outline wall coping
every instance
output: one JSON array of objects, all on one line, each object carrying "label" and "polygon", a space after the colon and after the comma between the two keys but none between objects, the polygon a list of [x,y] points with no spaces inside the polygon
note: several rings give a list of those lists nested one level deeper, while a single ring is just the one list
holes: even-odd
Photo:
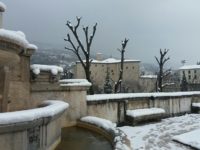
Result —
[{"label": "wall coping", "polygon": [[38,106],[39,108],[18,111],[12,112],[0,113],[0,133],[2,133],[16,131],[27,129],[35,126],[36,125],[41,125],[46,124],[51,121],[57,118],[69,107],[68,103],[66,103],[62,101],[52,100],[47,100],[49,101],[45,101],[40,105]]},{"label": "wall coping", "polygon": [[109,94],[101,94],[91,95],[87,95],[87,102],[88,104],[97,103],[102,103],[110,101],[110,102],[114,102],[128,100],[134,100],[143,98],[145,99],[147,98],[153,100],[155,98],[168,99],[170,97],[176,98],[177,97],[183,97],[198,96],[200,95],[200,91],[194,91],[190,92],[171,92],[153,93],[127,93]]},{"label": "wall coping", "polygon": [[129,150],[133,149],[131,147],[130,140],[125,133],[121,130],[111,125],[111,121],[104,119],[96,117],[93,117],[98,119],[91,121],[83,118],[85,118],[89,117],[89,118],[93,116],[88,116],[84,117],[79,120],[78,119],[77,126],[80,127],[85,128],[94,132],[96,132],[102,135],[108,140],[110,141],[112,145],[114,150],[122,150],[127,149],[125,150]]}]

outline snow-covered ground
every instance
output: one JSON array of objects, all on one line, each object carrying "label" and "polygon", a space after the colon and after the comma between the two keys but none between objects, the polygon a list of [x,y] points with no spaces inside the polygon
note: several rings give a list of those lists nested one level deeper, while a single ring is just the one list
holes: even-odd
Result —
[{"label": "snow-covered ground", "polygon": [[[172,140],[174,136],[180,135],[185,133],[199,129],[200,129],[200,114],[189,114],[183,116],[164,119],[160,122],[158,123],[147,124],[149,125],[138,126],[132,127],[128,126],[120,127],[120,129],[126,133],[131,141],[131,144],[134,149],[135,150],[188,150],[192,149],[182,144],[176,142]],[[197,141],[200,140],[193,137],[192,136],[193,141]]]}]

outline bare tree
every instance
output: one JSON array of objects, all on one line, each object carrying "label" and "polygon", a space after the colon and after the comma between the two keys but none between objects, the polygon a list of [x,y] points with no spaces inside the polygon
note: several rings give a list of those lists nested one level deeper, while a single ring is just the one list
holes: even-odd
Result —
[{"label": "bare tree", "polygon": [[121,84],[123,77],[123,72],[124,60],[124,56],[125,50],[128,40],[129,39],[124,38],[126,39],[122,41],[121,45],[122,45],[121,49],[117,49],[120,51],[121,55],[121,63],[119,76],[118,80],[115,84],[115,91],[114,89],[115,93],[120,92],[121,92]]},{"label": "bare tree", "polygon": [[157,86],[156,91],[162,92],[163,90],[163,79],[170,74],[170,69],[164,71],[164,68],[163,70],[165,63],[171,58],[169,57],[166,58],[166,54],[167,54],[169,50],[168,49],[164,49],[163,52],[161,48],[160,50],[160,59],[157,59],[159,58],[155,56],[155,58],[159,66],[159,72],[157,78]]},{"label": "bare tree", "polygon": [[[83,25],[82,29],[84,33],[85,39],[85,46],[83,43],[80,39],[80,35],[77,33],[78,27],[79,29],[81,19],[80,17],[76,17],[77,21],[77,24],[73,26],[70,21],[67,21],[66,25],[71,32],[74,38],[74,40],[72,40],[70,35],[68,32],[67,37],[67,38],[63,39],[70,44],[70,47],[65,47],[65,49],[66,49],[73,52],[77,57],[82,65],[83,68],[85,72],[86,79],[90,82],[92,82],[91,79],[91,75],[90,68],[92,60],[90,57],[91,47],[92,42],[96,31],[97,23],[93,26],[93,30],[91,35],[89,35],[88,30],[89,30],[89,26],[84,27]],[[91,85],[89,92],[90,94],[94,94],[94,91],[92,86]],[[83,54],[85,60],[83,60],[81,56]]]}]

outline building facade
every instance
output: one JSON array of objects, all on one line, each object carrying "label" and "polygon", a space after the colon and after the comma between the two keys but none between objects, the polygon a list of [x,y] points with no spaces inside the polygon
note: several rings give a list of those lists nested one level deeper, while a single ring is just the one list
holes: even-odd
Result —
[{"label": "building facade", "polygon": [[180,76],[180,82],[185,74],[186,79],[189,84],[199,84],[200,82],[200,65],[186,65],[184,66],[183,66],[179,68]]},{"label": "building facade", "polygon": [[[94,85],[98,86],[98,88],[102,90],[106,79],[107,74],[109,73],[109,75],[112,85],[118,80],[120,71],[121,61],[113,58],[107,58],[109,59],[101,60],[93,60],[91,64],[91,78],[93,82]],[[124,66],[123,79],[124,83],[128,82],[129,83],[133,83],[138,82],[139,78],[139,73],[140,75],[139,68],[140,60],[125,60],[124,62]],[[85,78],[85,73],[81,63],[80,62],[76,62],[76,64],[73,69],[74,77],[78,79]]]}]

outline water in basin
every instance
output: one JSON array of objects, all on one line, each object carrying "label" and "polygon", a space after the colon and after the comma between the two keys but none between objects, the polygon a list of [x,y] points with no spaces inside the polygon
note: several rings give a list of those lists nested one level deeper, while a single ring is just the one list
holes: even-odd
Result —
[{"label": "water in basin", "polygon": [[76,127],[70,127],[66,128],[63,128],[62,130],[61,139],[61,143],[57,146],[56,150],[112,150],[112,147],[109,141],[108,142],[106,138],[101,135],[90,131],[82,128]]}]

